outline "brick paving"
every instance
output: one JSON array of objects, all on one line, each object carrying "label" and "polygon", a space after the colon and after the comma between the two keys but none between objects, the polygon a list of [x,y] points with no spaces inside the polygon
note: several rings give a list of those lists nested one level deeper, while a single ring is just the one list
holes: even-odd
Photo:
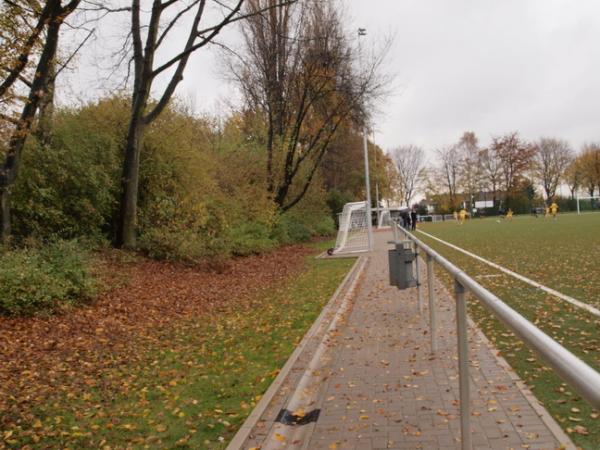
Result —
[{"label": "brick paving", "polygon": [[[320,389],[320,400],[316,406],[322,408],[318,421],[303,428],[294,442],[281,442],[281,448],[327,449],[460,449],[460,424],[454,301],[441,284],[436,282],[438,329],[438,350],[435,356],[431,356],[427,305],[422,316],[418,316],[416,289],[400,291],[388,285],[387,250],[391,233],[376,233],[376,251],[371,253],[363,281],[355,297],[353,308],[346,325],[334,343],[333,357],[323,369],[329,371],[329,377]],[[470,329],[471,424],[473,449],[557,449],[562,445],[548,427],[557,427],[555,423],[547,424],[530,404],[512,373],[493,354],[488,342],[475,329]],[[280,391],[253,429],[243,448],[273,446],[265,441],[277,412],[284,406],[308,356],[302,355]],[[561,434],[562,443],[572,449],[572,444]],[[424,283],[424,299],[427,304],[427,291]],[[311,352],[308,345],[304,352]]]}]

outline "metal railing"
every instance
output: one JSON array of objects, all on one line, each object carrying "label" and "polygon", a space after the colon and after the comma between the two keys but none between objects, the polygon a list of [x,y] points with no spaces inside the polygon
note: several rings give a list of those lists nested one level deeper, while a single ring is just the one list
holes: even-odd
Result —
[{"label": "metal railing", "polygon": [[404,233],[404,238],[411,241],[417,254],[417,284],[419,311],[422,315],[423,305],[423,296],[418,267],[419,252],[423,252],[426,256],[429,303],[431,347],[434,353],[437,349],[436,323],[434,284],[434,272],[433,263],[436,262],[452,276],[455,290],[458,353],[460,406],[462,450],[471,449],[470,416],[470,406],[469,402],[470,392],[468,368],[468,334],[466,292],[470,292],[478,300],[498,319],[515,334],[550,367],[586,401],[595,409],[600,409],[600,374],[505,303],[466,274],[460,269],[405,229],[394,223],[392,227],[395,241],[400,239],[400,233]]}]

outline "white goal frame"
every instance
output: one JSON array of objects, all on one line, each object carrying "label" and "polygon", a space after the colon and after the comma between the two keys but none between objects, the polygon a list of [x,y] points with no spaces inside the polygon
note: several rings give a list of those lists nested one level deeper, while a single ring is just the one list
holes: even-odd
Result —
[{"label": "white goal frame", "polygon": [[576,198],[577,204],[577,213],[578,215],[581,214],[580,204],[580,200],[597,200],[600,205],[600,195],[598,196],[584,196],[580,197],[579,194]]},{"label": "white goal frame", "polygon": [[362,201],[360,202],[355,202],[344,204],[343,212],[338,215],[339,221],[339,226],[338,233],[334,249],[332,254],[338,254],[364,252],[369,251],[369,245],[366,202]]}]

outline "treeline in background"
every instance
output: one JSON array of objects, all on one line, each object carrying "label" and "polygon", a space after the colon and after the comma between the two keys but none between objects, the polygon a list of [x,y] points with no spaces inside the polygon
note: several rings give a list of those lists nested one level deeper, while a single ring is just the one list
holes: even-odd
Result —
[{"label": "treeline in background", "polygon": [[[471,212],[477,202],[488,202],[490,207],[478,208],[477,215],[492,215],[504,213],[510,208],[516,213],[531,213],[534,209],[556,202],[562,212],[575,211],[577,207],[577,196],[585,197],[600,196],[600,143],[593,142],[584,144],[577,151],[566,141],[558,138],[544,137],[532,142],[527,141],[514,132],[493,137],[489,146],[481,146],[475,132],[465,132],[457,142],[433,151],[431,160],[427,160],[425,152],[420,147],[404,146],[395,149],[390,153],[396,164],[400,180],[399,185],[406,203],[410,205],[417,191],[425,193],[425,199],[413,205],[422,213],[449,214],[464,207]],[[585,209],[600,209],[600,201],[593,199],[581,203]],[[569,193],[560,195],[561,191]]]}]

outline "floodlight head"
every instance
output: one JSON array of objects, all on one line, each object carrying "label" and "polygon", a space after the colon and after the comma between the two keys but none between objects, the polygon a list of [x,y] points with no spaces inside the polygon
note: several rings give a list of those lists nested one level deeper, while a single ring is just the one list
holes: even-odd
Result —
[{"label": "floodlight head", "polygon": [[367,34],[367,32],[366,28],[358,28],[358,35],[361,36],[366,36]]}]

